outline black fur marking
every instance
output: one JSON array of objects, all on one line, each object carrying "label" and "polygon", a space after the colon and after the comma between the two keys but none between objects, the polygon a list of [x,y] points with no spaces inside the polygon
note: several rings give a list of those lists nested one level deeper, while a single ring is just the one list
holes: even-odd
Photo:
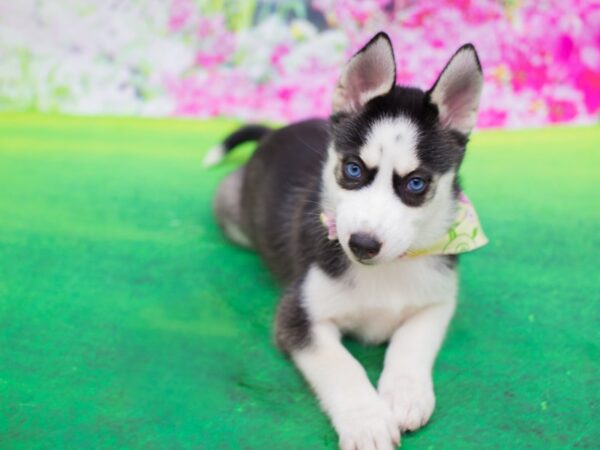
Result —
[{"label": "black fur marking", "polygon": [[336,150],[343,155],[359,155],[361,149],[365,144],[370,131],[374,124],[384,119],[404,117],[410,120],[416,127],[418,131],[417,155],[424,169],[440,174],[459,167],[463,158],[468,137],[459,132],[443,128],[439,123],[437,107],[431,103],[429,94],[419,89],[406,87],[396,86],[390,93],[373,99],[365,105],[362,111],[356,114],[338,113],[331,117],[332,129],[332,134]]},{"label": "black fur marking", "polygon": [[453,191],[453,195],[456,200],[459,196],[462,189],[459,175],[456,175],[453,181],[453,186],[452,184]]},{"label": "black fur marking", "polygon": [[257,141],[263,138],[270,131],[270,128],[260,125],[255,125],[251,124],[243,127],[230,134],[222,143],[225,153],[228,153],[236,147],[246,142],[253,141]]},{"label": "black fur marking", "polygon": [[312,263],[316,263],[324,272],[333,277],[340,276],[349,265],[349,261],[338,241],[329,241],[326,227],[320,222],[321,206],[321,176],[330,139],[328,122],[320,120],[311,120],[297,123],[275,131],[266,136],[247,165],[242,191],[242,230],[250,239],[275,277],[286,287],[306,272]]},{"label": "black fur marking", "polygon": [[[377,168],[368,168],[360,158],[353,155],[349,155],[342,160],[340,164],[337,165],[336,170],[336,180],[342,188],[350,190],[355,190],[371,185],[377,174]],[[346,176],[344,172],[344,164],[348,162],[352,162],[360,166],[362,171],[362,176],[358,179],[352,179]]]},{"label": "black fur marking", "polygon": [[306,312],[302,304],[302,298],[301,289],[303,278],[300,278],[294,285],[287,289],[279,302],[275,319],[275,336],[276,344],[283,352],[288,354],[292,352],[303,348],[310,344],[310,321]]},{"label": "black fur marking", "polygon": [[[430,196],[427,195],[431,188],[432,177],[431,173],[422,169],[418,169],[403,177],[394,172],[393,177],[393,186],[396,193],[406,205],[415,207],[423,205]],[[414,177],[418,177],[423,179],[427,184],[427,186],[423,192],[417,193],[410,192],[407,188],[407,182]]]},{"label": "black fur marking", "polygon": [[440,265],[440,270],[444,271],[451,270],[455,270],[458,265],[459,261],[459,255],[444,255],[439,257]]}]

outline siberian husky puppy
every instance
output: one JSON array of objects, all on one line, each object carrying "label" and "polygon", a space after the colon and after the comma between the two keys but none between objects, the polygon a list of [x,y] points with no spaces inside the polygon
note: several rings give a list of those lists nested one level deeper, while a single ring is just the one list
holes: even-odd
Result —
[{"label": "siberian husky puppy", "polygon": [[[458,176],[468,137],[475,124],[483,78],[476,50],[470,43],[460,48],[451,58],[430,91],[396,85],[395,57],[389,37],[379,32],[344,66],[333,96],[333,114],[329,120],[307,120],[275,130],[255,125],[239,129],[206,156],[207,166],[217,163],[235,146],[250,139],[260,141],[250,161],[223,180],[216,195],[215,210],[218,223],[230,241],[257,250],[284,289],[275,318],[275,338],[280,349],[288,354],[311,386],[338,433],[340,447],[345,450],[390,449],[399,444],[401,432],[418,429],[429,421],[435,402],[431,371],[455,307],[457,292],[456,254],[465,250],[427,251],[447,235],[456,222],[462,198]],[[339,341],[346,333],[373,345],[389,340],[383,372],[375,389],[363,368]]]}]

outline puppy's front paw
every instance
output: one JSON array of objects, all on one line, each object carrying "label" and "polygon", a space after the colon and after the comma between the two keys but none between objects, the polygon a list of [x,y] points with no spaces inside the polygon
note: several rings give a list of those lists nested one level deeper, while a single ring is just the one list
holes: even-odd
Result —
[{"label": "puppy's front paw", "polygon": [[383,376],[380,381],[378,390],[381,397],[388,403],[397,424],[402,432],[409,431],[413,431],[425,425],[430,418],[434,410],[435,404],[435,398],[431,378],[427,376],[395,375],[397,376]]},{"label": "puppy's front paw", "polygon": [[387,404],[379,398],[376,397],[370,401],[359,404],[351,409],[343,411],[334,416],[334,425],[339,435],[340,450],[394,450],[400,442],[400,435],[398,427]]}]

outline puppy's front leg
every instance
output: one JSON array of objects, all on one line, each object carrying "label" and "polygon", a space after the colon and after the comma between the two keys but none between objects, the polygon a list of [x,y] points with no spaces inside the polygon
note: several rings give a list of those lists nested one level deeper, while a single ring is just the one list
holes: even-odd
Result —
[{"label": "puppy's front leg", "polygon": [[276,324],[276,333],[278,345],[289,354],[317,395],[324,410],[329,416],[339,436],[339,447],[344,450],[392,450],[400,439],[399,430],[394,420],[389,407],[376,391],[370,382],[364,369],[352,356],[340,342],[340,334],[336,326],[330,322],[310,323],[304,311],[297,291],[291,290],[281,300],[278,310]]},{"label": "puppy's front leg", "polygon": [[291,356],[318,396],[323,408],[328,414],[339,436],[340,448],[344,450],[386,450],[394,448],[400,439],[399,430],[387,405],[377,394],[369,380],[363,367],[351,355],[341,343],[339,333],[332,323],[321,323],[312,326],[311,343],[304,348],[292,352]]},{"label": "puppy's front leg", "polygon": [[389,404],[395,417],[396,422],[402,431],[413,431],[426,424],[434,410],[435,402],[431,372],[435,359],[443,340],[447,327],[455,308],[455,300],[450,300],[446,302],[428,306],[406,320],[393,335],[386,353],[384,368],[378,384],[378,390],[380,394]]}]

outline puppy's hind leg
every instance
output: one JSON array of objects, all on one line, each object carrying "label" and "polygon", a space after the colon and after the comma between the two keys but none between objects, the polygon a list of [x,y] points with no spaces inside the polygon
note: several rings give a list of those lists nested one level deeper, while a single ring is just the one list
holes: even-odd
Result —
[{"label": "puppy's hind leg", "polygon": [[242,229],[241,220],[242,215],[241,210],[241,191],[245,168],[241,167],[224,178],[218,187],[214,202],[214,210],[217,221],[221,229],[228,239],[237,244],[244,247],[251,248],[252,244],[250,240]]}]

